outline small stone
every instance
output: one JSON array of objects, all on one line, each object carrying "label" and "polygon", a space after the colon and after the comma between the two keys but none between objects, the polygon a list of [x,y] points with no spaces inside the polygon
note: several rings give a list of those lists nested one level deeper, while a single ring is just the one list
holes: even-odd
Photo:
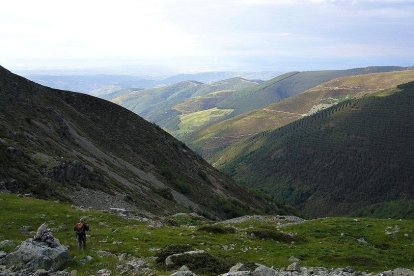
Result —
[{"label": "small stone", "polygon": [[98,276],[109,276],[111,275],[111,271],[107,269],[101,269],[97,271],[96,274]]},{"label": "small stone", "polygon": [[301,261],[297,258],[293,256],[290,256],[288,260],[290,263],[296,262],[300,262]]},{"label": "small stone", "polygon": [[172,260],[172,256],[173,255],[169,256],[165,259],[165,264],[167,267],[171,267],[174,266],[174,262]]},{"label": "small stone", "polygon": [[286,269],[286,271],[291,271],[291,272],[295,271],[300,272],[300,267],[299,262],[294,262],[290,264]]},{"label": "small stone", "polygon": [[237,263],[237,264],[231,267],[229,271],[230,272],[246,271],[250,270],[242,263]]},{"label": "small stone", "polygon": [[362,244],[368,244],[368,242],[364,239],[366,238],[362,237],[356,240],[358,241],[358,242]]}]

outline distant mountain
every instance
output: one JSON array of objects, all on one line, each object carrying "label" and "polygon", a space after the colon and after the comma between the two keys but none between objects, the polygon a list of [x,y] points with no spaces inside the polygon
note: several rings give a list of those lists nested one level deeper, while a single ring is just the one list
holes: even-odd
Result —
[{"label": "distant mountain", "polygon": [[183,81],[193,80],[205,83],[210,83],[233,78],[243,78],[259,80],[267,80],[281,74],[281,72],[272,71],[256,72],[234,72],[228,71],[230,72],[211,71],[213,72],[205,72],[190,74],[178,74],[158,81],[158,84],[170,85],[176,83]]},{"label": "distant mountain", "polygon": [[251,195],[237,185],[228,177],[215,169],[180,142],[155,125],[147,122],[135,114],[115,104],[87,95],[53,89],[39,85],[15,75],[0,66],[0,189],[18,193],[32,193],[39,197],[62,199],[80,205],[101,209],[107,209],[111,207],[122,207],[148,216],[193,210],[211,217],[226,217],[255,212],[284,210],[256,195]]},{"label": "distant mountain", "polygon": [[177,137],[182,137],[190,134],[196,130],[202,127],[223,119],[234,111],[230,109],[219,109],[215,107],[221,102],[225,100],[233,94],[244,89],[252,89],[258,85],[263,81],[254,81],[241,78],[233,78],[209,84],[205,84],[195,81],[185,81],[170,85],[154,88],[141,90],[133,89],[116,92],[104,97],[114,102],[121,105],[142,116],[146,119],[159,125]]},{"label": "distant mountain", "polygon": [[91,74],[73,74],[68,75],[55,73],[55,75],[47,74],[35,74],[32,72],[24,74],[28,79],[47,86],[58,89],[80,92],[92,95],[101,96],[120,90],[136,88],[142,89],[170,85],[185,81],[193,81],[209,83],[231,78],[240,77],[261,80],[267,80],[281,73],[277,72],[272,72],[206,72],[190,74],[179,74],[164,78],[147,76],[143,77],[130,75]]},{"label": "distant mountain", "polygon": [[341,70],[309,71],[301,72],[292,72],[284,74],[262,83],[260,86],[255,87],[255,89],[247,89],[231,96],[217,106],[218,108],[229,109],[233,109],[232,117],[249,111],[266,106],[270,104],[295,95],[320,84],[338,77],[373,73],[394,71],[407,70],[403,67],[387,66],[380,66],[378,67],[354,68],[355,69]]},{"label": "distant mountain", "polygon": [[399,84],[414,81],[414,70],[405,70],[392,72],[357,75],[337,78],[321,84],[295,96],[290,97],[278,102],[240,115],[235,117],[209,126],[197,132],[187,139],[188,144],[195,149],[211,162],[220,157],[220,151],[233,144],[247,138],[260,132],[276,129],[323,109],[339,103],[342,101],[353,98],[358,98],[387,89],[394,87]]},{"label": "distant mountain", "polygon": [[391,211],[402,217],[414,217],[414,150],[412,141],[414,141],[414,81],[363,98],[345,101],[273,131],[263,132],[227,148],[215,164],[219,168],[249,186],[259,188],[281,200],[298,208],[309,216],[354,215],[366,215],[388,217]]},{"label": "distant mountain", "polygon": [[98,96],[111,93],[122,89],[131,88],[144,88],[151,87],[157,83],[153,80],[145,79],[140,77],[123,75],[28,75],[27,78],[33,81],[52,88],[74,91]]}]

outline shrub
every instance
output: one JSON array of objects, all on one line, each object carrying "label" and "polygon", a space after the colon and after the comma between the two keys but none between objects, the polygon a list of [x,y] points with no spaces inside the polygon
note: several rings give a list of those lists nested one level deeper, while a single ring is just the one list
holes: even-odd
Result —
[{"label": "shrub", "polygon": [[231,265],[225,261],[221,259],[217,258],[206,252],[205,253],[195,254],[186,254],[178,256],[174,256],[172,259],[176,267],[180,267],[185,264],[190,270],[199,274],[206,275],[216,275],[221,274],[227,272]]},{"label": "shrub", "polygon": [[155,255],[157,257],[156,262],[159,263],[164,263],[166,258],[171,255],[191,251],[194,249],[189,245],[185,245],[179,244],[177,245],[170,245],[166,247],[159,252]]},{"label": "shrub", "polygon": [[277,241],[285,243],[293,243],[291,242],[299,243],[307,241],[302,237],[297,235],[292,235],[281,232],[276,230],[264,229],[259,229],[257,230],[252,230],[248,232],[251,236],[252,235],[257,238]]}]

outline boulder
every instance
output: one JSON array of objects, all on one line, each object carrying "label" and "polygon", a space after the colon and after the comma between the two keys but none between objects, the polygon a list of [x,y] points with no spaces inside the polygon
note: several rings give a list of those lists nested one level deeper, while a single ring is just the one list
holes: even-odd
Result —
[{"label": "boulder", "polygon": [[409,269],[403,268],[397,268],[392,271],[394,273],[391,275],[396,276],[414,276],[414,271]]},{"label": "boulder", "polygon": [[237,264],[231,267],[229,271],[230,272],[246,271],[250,271],[249,270],[243,263],[237,263]]},{"label": "boulder", "polygon": [[35,239],[29,239],[21,243],[21,245],[17,247],[16,251],[13,252],[0,259],[0,264],[5,266],[12,267],[17,270],[23,270],[31,272],[35,272],[38,270],[43,269],[49,271],[56,271],[62,268],[71,261],[69,250],[67,247],[60,244],[58,240],[53,238],[53,243],[51,244],[47,242],[34,240]]},{"label": "boulder", "polygon": [[176,272],[170,275],[171,276],[197,276],[197,275],[188,269],[188,267],[184,265],[185,266],[183,266]]},{"label": "boulder", "polygon": [[294,262],[290,264],[286,269],[286,271],[295,272],[293,271],[300,272],[300,267],[299,262]]},{"label": "boulder", "polygon": [[273,276],[277,275],[277,271],[275,269],[267,267],[263,265],[259,265],[253,272],[253,275],[256,276]]},{"label": "boulder", "polygon": [[175,254],[168,256],[165,260],[165,264],[167,267],[171,267],[175,265],[174,261],[173,263],[173,258],[178,257],[184,256],[187,255],[194,255],[205,254],[205,251],[203,250],[193,250],[195,251],[190,251],[182,253]]}]

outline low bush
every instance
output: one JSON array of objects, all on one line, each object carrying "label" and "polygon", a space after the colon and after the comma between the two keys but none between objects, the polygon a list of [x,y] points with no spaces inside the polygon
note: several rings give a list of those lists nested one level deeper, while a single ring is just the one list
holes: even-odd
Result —
[{"label": "low bush", "polygon": [[249,232],[247,233],[256,238],[268,240],[272,240],[281,242],[286,243],[293,243],[291,242],[297,243],[301,243],[307,241],[302,237],[298,235],[293,235],[284,233],[276,230],[266,229],[259,229],[255,230],[247,231]]},{"label": "low bush", "polygon": [[186,254],[172,257],[172,260],[177,268],[185,265],[192,271],[199,274],[204,275],[216,275],[224,273],[228,271],[231,265],[225,261],[221,259],[217,258],[206,252],[205,253],[195,254]]},{"label": "low bush", "polygon": [[166,247],[159,252],[155,255],[157,257],[156,262],[159,263],[164,263],[166,258],[171,255],[191,251],[194,249],[189,245],[185,245],[179,244],[177,245],[170,245]]}]

